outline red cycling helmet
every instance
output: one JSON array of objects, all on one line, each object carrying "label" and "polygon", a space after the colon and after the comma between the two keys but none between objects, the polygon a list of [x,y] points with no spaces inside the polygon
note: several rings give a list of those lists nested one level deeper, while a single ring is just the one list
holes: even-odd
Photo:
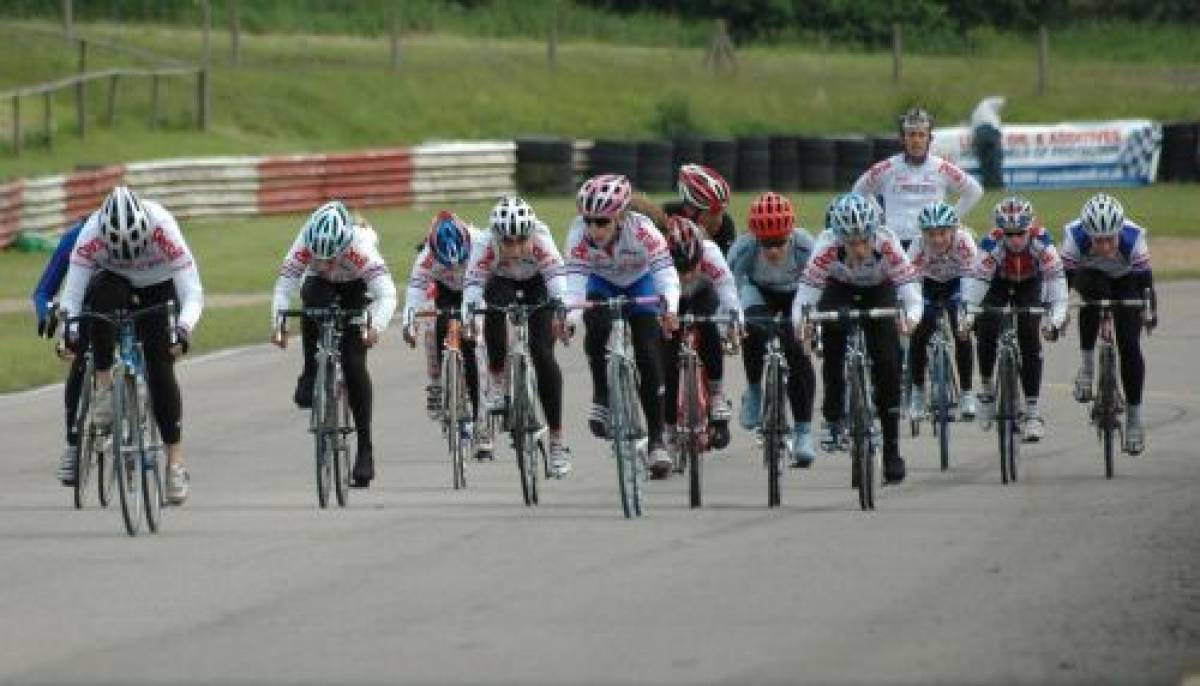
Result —
[{"label": "red cycling helmet", "polygon": [[670,216],[667,221],[667,240],[671,256],[676,270],[681,273],[691,271],[698,265],[702,258],[704,237],[702,230],[691,220],[681,216]]},{"label": "red cycling helmet", "polygon": [[678,181],[678,191],[683,201],[688,205],[701,211],[723,211],[728,208],[731,192],[728,182],[715,170],[707,166],[696,164],[685,164],[680,167]]},{"label": "red cycling helmet", "polygon": [[790,236],[794,229],[795,223],[795,214],[791,200],[774,192],[765,192],[753,201],[750,207],[749,216],[749,227],[754,236],[760,241],[768,241],[784,239]]}]

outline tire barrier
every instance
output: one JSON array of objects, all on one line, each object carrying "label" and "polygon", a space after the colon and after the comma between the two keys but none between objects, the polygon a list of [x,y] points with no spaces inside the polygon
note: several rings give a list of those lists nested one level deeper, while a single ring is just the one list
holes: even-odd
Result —
[{"label": "tire barrier", "polygon": [[849,191],[859,176],[871,166],[873,145],[870,139],[863,137],[846,136],[834,139],[834,143],[836,163],[836,182],[839,189]]},{"label": "tire barrier", "polygon": [[1200,122],[1175,122],[1163,124],[1162,128],[1163,140],[1157,180],[1182,182],[1200,180]]},{"label": "tire barrier", "polygon": [[637,144],[629,141],[598,139],[593,144],[590,157],[590,175],[609,174],[622,174],[629,178],[633,184],[637,186]]},{"label": "tire barrier", "polygon": [[872,138],[873,147],[872,156],[872,162],[879,162],[892,156],[903,152],[903,144],[896,135],[877,135]]},{"label": "tire barrier", "polygon": [[740,191],[759,191],[766,190],[771,186],[770,167],[770,140],[766,137],[744,137],[738,139],[737,176],[733,183],[735,188]]},{"label": "tire barrier", "polygon": [[673,188],[674,175],[673,158],[674,147],[671,142],[659,140],[645,140],[637,142],[637,185],[641,190],[649,192],[666,192]]},{"label": "tire barrier", "polygon": [[516,139],[516,181],[519,192],[523,194],[542,194],[563,195],[572,193],[574,189],[574,166],[575,150],[571,138],[527,137]]},{"label": "tire barrier", "polygon": [[703,140],[699,138],[679,138],[674,141],[672,183],[673,187],[678,182],[678,170],[683,164],[704,162],[704,151]]},{"label": "tire barrier", "polygon": [[703,140],[703,164],[713,168],[732,184],[736,184],[737,164],[737,156],[738,150],[737,143],[734,139],[715,138]]},{"label": "tire barrier", "polygon": [[793,136],[772,136],[769,141],[770,149],[770,188],[779,192],[797,191],[800,187],[800,173],[797,138]]},{"label": "tire barrier", "polygon": [[798,161],[800,172],[800,185],[802,190],[809,191],[827,191],[836,189],[836,154],[834,142],[828,139],[809,137],[802,137],[797,140]]}]

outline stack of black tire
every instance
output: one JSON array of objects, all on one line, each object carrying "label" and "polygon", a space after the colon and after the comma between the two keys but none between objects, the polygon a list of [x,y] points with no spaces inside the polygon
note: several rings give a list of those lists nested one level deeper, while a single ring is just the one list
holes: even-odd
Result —
[{"label": "stack of black tire", "polygon": [[594,142],[590,156],[590,172],[592,176],[603,174],[620,174],[627,177],[636,184],[638,168],[638,143],[620,140],[599,139]]},{"label": "stack of black tire", "polygon": [[681,138],[673,141],[673,157],[672,184],[676,183],[678,179],[678,170],[682,165],[691,163],[700,164],[704,163],[704,140],[699,138]]},{"label": "stack of black tire", "polygon": [[797,141],[797,154],[801,189],[807,191],[824,191],[833,190],[836,186],[836,153],[834,141],[826,138],[808,137],[799,137]]},{"label": "stack of black tire", "polygon": [[860,136],[842,136],[834,139],[836,162],[836,177],[838,189],[846,192],[850,191],[855,182],[873,163],[873,145],[870,139]]},{"label": "stack of black tire", "polygon": [[671,190],[673,186],[675,173],[674,160],[674,147],[671,142],[660,140],[644,140],[637,143],[637,173],[634,181],[639,190],[650,192],[663,192]]},{"label": "stack of black tire", "polygon": [[1200,180],[1200,122],[1175,122],[1162,125],[1163,138],[1157,178],[1161,181],[1193,182]]},{"label": "stack of black tire", "polygon": [[879,162],[892,156],[903,152],[903,144],[900,140],[897,135],[877,135],[872,138],[873,147],[872,156],[872,162]]},{"label": "stack of black tire", "polygon": [[573,164],[574,147],[572,139],[543,137],[527,137],[517,139],[516,144],[517,161],[516,176],[517,186],[522,194],[537,194],[568,195],[574,193]]},{"label": "stack of black tire", "polygon": [[737,157],[737,173],[735,178],[726,177],[738,191],[764,191],[771,187],[770,170],[770,142],[768,137],[740,137],[737,141],[738,148]]},{"label": "stack of black tire", "polygon": [[798,148],[798,140],[797,136],[777,135],[771,137],[769,141],[770,149],[770,186],[774,191],[785,192],[800,190],[800,170]]}]

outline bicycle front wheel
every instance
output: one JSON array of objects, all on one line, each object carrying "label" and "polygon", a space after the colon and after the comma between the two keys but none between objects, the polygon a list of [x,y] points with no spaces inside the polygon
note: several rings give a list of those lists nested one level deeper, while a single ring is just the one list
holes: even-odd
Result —
[{"label": "bicycle front wheel", "polygon": [[948,350],[943,346],[938,346],[930,362],[930,380],[934,406],[934,431],[938,437],[939,447],[939,463],[941,471],[946,471],[949,466],[949,435],[952,375]]},{"label": "bicycle front wheel", "polygon": [[636,447],[636,434],[632,419],[633,412],[629,406],[629,395],[626,387],[631,385],[631,374],[626,362],[621,359],[613,359],[609,366],[609,393],[610,427],[618,473],[619,488],[623,513],[626,518],[632,518],[641,515],[639,491],[637,462],[639,458]]},{"label": "bicycle front wheel", "polygon": [[683,421],[681,451],[681,463],[683,470],[688,472],[689,490],[689,503],[692,508],[700,507],[702,503],[701,456],[701,432],[707,432],[706,420],[701,411],[701,372],[694,357],[689,357],[683,366],[680,377],[683,388],[681,392],[684,407],[678,414]]},{"label": "bicycle front wheel", "polygon": [[464,454],[468,438],[465,434],[465,417],[463,391],[464,383],[461,353],[448,349],[443,358],[443,379],[445,386],[444,397],[446,417],[446,434],[452,471],[452,486],[456,490],[466,487]]},{"label": "bicycle front wheel", "polygon": [[139,532],[142,519],[142,498],[140,472],[142,462],[138,452],[139,436],[139,422],[135,385],[132,377],[123,373],[116,376],[113,386],[113,457],[116,468],[118,490],[125,529],[130,536],[135,536]]},{"label": "bicycle front wheel", "polygon": [[1102,436],[1105,477],[1112,480],[1114,474],[1115,436],[1118,424],[1116,395],[1116,369],[1115,352],[1111,346],[1105,345],[1100,348],[1099,359],[1099,371],[1097,401],[1099,409],[1097,415],[1098,429]]},{"label": "bicycle front wheel", "polygon": [[334,447],[333,438],[328,426],[332,423],[330,380],[332,379],[327,360],[321,359],[318,363],[313,392],[311,429],[314,437],[314,458],[318,504],[320,508],[328,507],[333,469],[331,455]]},{"label": "bicycle front wheel", "polygon": [[1001,352],[997,365],[998,390],[997,407],[997,425],[1002,477],[1002,483],[1006,484],[1016,482],[1018,477],[1019,445],[1021,440],[1018,425],[1019,416],[1018,399],[1018,376],[1015,355],[1010,349]]},{"label": "bicycle front wheel", "polygon": [[762,411],[763,451],[764,461],[767,473],[768,501],[768,508],[778,507],[781,501],[780,482],[782,469],[780,463],[784,454],[786,429],[784,421],[783,404],[785,400],[782,368],[778,357],[772,356],[768,362],[764,377],[764,395]]},{"label": "bicycle front wheel", "polygon": [[850,366],[851,378],[849,382],[850,399],[851,451],[852,458],[859,466],[859,497],[861,510],[875,510],[875,499],[881,484],[882,475],[871,442],[871,421],[868,403],[865,366],[860,361]]}]

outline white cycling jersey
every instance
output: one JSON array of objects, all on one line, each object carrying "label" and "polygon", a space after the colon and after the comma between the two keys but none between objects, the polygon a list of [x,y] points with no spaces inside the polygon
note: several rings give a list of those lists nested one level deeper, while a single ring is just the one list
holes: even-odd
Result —
[{"label": "white cycling jersey", "polygon": [[127,279],[136,288],[144,288],[170,280],[174,282],[179,308],[177,323],[189,332],[195,328],[203,308],[203,291],[196,262],[173,215],[157,202],[143,200],[151,235],[147,249],[135,260],[126,260],[110,253],[101,232],[99,212],[93,213],[86,221],[73,248],[63,290],[61,305],[64,317],[80,314],[88,285],[94,273],[101,270],[111,272]]},{"label": "white cycling jersey", "polygon": [[861,261],[854,261],[836,234],[830,230],[823,231],[818,237],[793,299],[792,322],[801,322],[806,307],[816,307],[822,293],[830,280],[858,287],[870,287],[888,283],[894,285],[907,317],[914,324],[920,321],[923,310],[923,302],[915,271],[895,235],[889,229],[880,229],[875,232],[870,253]]},{"label": "white cycling jersey", "polygon": [[488,281],[494,276],[519,281],[526,281],[540,274],[545,282],[550,299],[563,299],[565,294],[565,268],[563,259],[547,226],[539,220],[529,239],[526,251],[515,257],[506,257],[501,250],[498,238],[490,231],[480,251],[473,251],[472,260],[468,266],[465,279],[464,303],[478,304],[484,301],[483,292]]},{"label": "white cycling jersey", "polygon": [[998,277],[1006,281],[1021,282],[1040,277],[1042,284],[1042,295],[1049,305],[1052,322],[1057,328],[1065,321],[1068,295],[1063,263],[1048,231],[1040,226],[1034,226],[1029,231],[1024,248],[1018,251],[1010,250],[1000,229],[994,229],[980,241],[975,261],[969,278],[963,280],[963,301],[976,306],[982,303],[993,279]]},{"label": "white cycling jersey", "polygon": [[365,283],[371,300],[368,309],[371,320],[371,328],[380,333],[386,329],[397,306],[397,290],[389,270],[378,249],[376,236],[373,230],[364,230],[356,225],[353,241],[340,255],[332,260],[316,260],[305,243],[303,229],[297,236],[286,255],[274,288],[271,314],[273,327],[277,326],[276,313],[288,308],[291,296],[298,290],[306,276],[314,275],[333,283],[344,283],[361,280]]},{"label": "white cycling jersey", "polygon": [[594,275],[618,287],[628,287],[648,275],[652,278],[657,293],[665,300],[668,312],[677,313],[680,294],[680,283],[664,237],[649,218],[637,212],[627,211],[617,227],[615,239],[607,246],[599,246],[590,240],[582,217],[576,217],[569,230],[566,247],[567,304],[578,304],[585,301],[588,277]]},{"label": "white cycling jersey", "polygon": [[860,176],[853,186],[853,192],[880,199],[885,215],[885,224],[903,241],[911,241],[920,235],[917,217],[922,207],[930,203],[945,200],[948,192],[960,194],[955,207],[958,216],[964,218],[984,194],[982,186],[971,176],[950,161],[931,154],[920,164],[909,164],[902,152],[877,163]]},{"label": "white cycling jersey", "polygon": [[1070,272],[1080,268],[1097,270],[1111,278],[1120,278],[1132,273],[1150,272],[1151,268],[1151,261],[1144,228],[1126,219],[1118,235],[1118,249],[1112,257],[1100,257],[1094,254],[1091,249],[1092,240],[1083,227],[1081,220],[1077,219],[1064,227],[1064,237],[1061,255],[1065,269]]},{"label": "white cycling jersey", "polygon": [[681,297],[690,298],[704,287],[711,286],[717,293],[720,305],[717,314],[723,316],[733,313],[740,316],[741,312],[736,282],[720,248],[713,240],[704,239],[701,259],[694,271],[680,277],[681,285]]},{"label": "white cycling jersey", "polygon": [[955,233],[950,244],[944,252],[937,253],[927,246],[924,233],[909,245],[908,256],[918,278],[927,279],[941,283],[945,283],[969,274],[973,266],[977,251],[974,238],[966,228],[958,228]]}]

